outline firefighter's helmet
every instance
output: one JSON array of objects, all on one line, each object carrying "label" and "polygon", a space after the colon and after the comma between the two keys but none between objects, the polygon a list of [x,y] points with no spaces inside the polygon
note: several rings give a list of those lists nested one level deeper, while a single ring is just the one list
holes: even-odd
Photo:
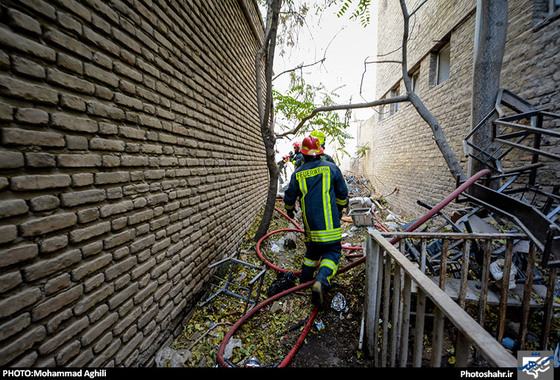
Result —
[{"label": "firefighter's helmet", "polygon": [[318,138],[314,136],[308,136],[303,140],[302,145],[302,149],[301,151],[303,155],[310,156],[315,156],[319,155],[323,153],[323,149],[320,142]]},{"label": "firefighter's helmet", "polygon": [[317,138],[320,142],[320,143],[323,147],[325,143],[325,135],[322,131],[318,130],[315,130],[311,132],[311,136],[317,137]]}]

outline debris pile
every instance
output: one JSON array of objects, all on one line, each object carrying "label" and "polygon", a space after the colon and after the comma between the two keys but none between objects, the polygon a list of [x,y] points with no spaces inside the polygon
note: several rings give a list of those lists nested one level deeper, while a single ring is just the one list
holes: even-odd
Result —
[{"label": "debris pile", "polygon": [[[245,263],[229,273],[222,273],[225,269],[218,265],[215,280],[192,313],[182,333],[170,349],[160,350],[156,362],[158,366],[215,367],[218,348],[231,327],[255,304],[298,284],[297,273],[301,267],[305,246],[302,233],[295,232],[289,220],[279,213],[275,213],[269,230],[282,232],[269,236],[260,246],[261,255],[283,271],[266,270],[262,277],[261,291],[253,294],[256,299],[249,303],[224,293],[221,297],[211,297],[229,281],[240,289],[248,289],[251,281],[255,284],[255,274],[248,273],[248,268],[264,268],[263,262],[256,253],[252,238],[258,225],[259,217],[236,254],[230,257]],[[329,306],[316,317],[306,340],[307,344],[303,344],[291,365],[296,367],[317,366],[366,366],[370,364],[362,355],[360,341],[365,274],[362,266],[357,266],[346,272],[338,275],[327,299]],[[227,343],[223,356],[236,367],[276,367],[288,354],[300,336],[313,311],[309,289],[303,289],[278,299],[262,308],[238,328]],[[340,268],[363,256],[360,248],[367,235],[367,228],[372,226],[384,232],[402,231],[413,222],[398,216],[389,209],[383,199],[375,199],[367,195],[367,182],[353,177],[362,187],[358,196],[351,197],[349,215],[342,217],[343,249]],[[467,208],[453,212],[450,216],[441,211],[417,230],[420,232],[444,232],[501,233],[516,232],[515,227],[479,209]],[[426,240],[427,275],[438,275],[442,248],[441,239]],[[514,270],[510,277],[510,287],[524,283],[524,259],[527,245],[518,241],[514,256]],[[490,271],[495,284],[499,283],[503,270],[504,241],[496,241],[492,247],[492,264]],[[461,271],[462,242],[448,249],[446,277],[458,277]],[[538,347],[538,340],[532,331],[539,331],[543,313],[542,309],[536,309],[529,322],[528,347]],[[405,238],[405,252],[411,261],[418,261],[422,247],[419,241]],[[330,362],[325,362],[312,352],[323,352],[321,344],[332,349],[333,344],[346,347],[330,350],[340,355],[346,349],[344,360],[325,350],[323,360],[330,356]],[[480,268],[475,243],[469,257],[473,279]],[[489,305],[487,316],[487,329],[493,329],[499,316],[496,309]],[[558,341],[557,330],[559,326],[560,312],[556,308],[553,317],[551,343]],[[535,284],[546,283],[546,272],[536,269],[534,279]],[[370,211],[358,217],[352,214],[352,209],[365,209]],[[508,329],[520,331],[515,321],[508,321]],[[515,347],[508,336],[504,341],[504,347]],[[278,209],[283,210],[282,202],[277,202]],[[448,363],[452,364],[453,356],[450,352]],[[477,312],[473,309],[470,313],[476,318]]]}]

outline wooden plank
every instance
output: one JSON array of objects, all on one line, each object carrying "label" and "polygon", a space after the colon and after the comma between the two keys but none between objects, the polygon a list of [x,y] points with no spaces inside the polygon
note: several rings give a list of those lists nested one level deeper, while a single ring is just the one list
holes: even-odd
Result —
[{"label": "wooden plank", "polygon": [[426,295],[422,289],[418,289],[417,296],[416,314],[415,325],[415,332],[413,350],[413,367],[421,367],[423,349],[425,317]]},{"label": "wooden plank", "polygon": [[383,310],[382,319],[383,323],[382,328],[382,336],[381,359],[381,366],[386,368],[387,364],[388,336],[388,332],[390,316],[389,314],[390,300],[391,271],[391,256],[387,254],[385,257],[384,264],[383,304]]},{"label": "wooden plank", "polygon": [[406,367],[408,359],[408,353],[409,333],[410,321],[411,299],[411,284],[412,282],[410,276],[404,273],[404,281],[402,294],[403,304],[401,332],[400,355],[400,367]]},{"label": "wooden plank", "polygon": [[398,323],[399,317],[400,295],[400,289],[401,271],[400,267],[396,266],[395,270],[392,295],[392,301],[391,332],[390,351],[389,349],[390,357],[390,361],[389,363],[390,367],[395,367],[396,363],[396,357],[398,337]]},{"label": "wooden plank", "polygon": [[445,317],[439,308],[436,308],[434,319],[434,324],[432,338],[432,348],[431,367],[441,367],[441,360],[443,348],[443,341],[444,325]]},{"label": "wooden plank", "polygon": [[378,258],[380,254],[380,247],[378,244],[374,244],[372,239],[368,238],[366,245],[367,253],[365,266],[366,274],[365,305],[365,332],[366,352],[368,356],[374,356],[376,353],[376,345],[377,337],[375,334],[375,326],[379,324],[377,319],[375,319],[377,299],[377,290]]}]

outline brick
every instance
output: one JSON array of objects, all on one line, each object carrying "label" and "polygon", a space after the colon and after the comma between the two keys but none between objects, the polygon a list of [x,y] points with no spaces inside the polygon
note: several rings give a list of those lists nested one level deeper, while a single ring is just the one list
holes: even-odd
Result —
[{"label": "brick", "polygon": [[45,239],[40,242],[40,253],[51,253],[66,247],[68,244],[68,236],[63,235],[61,236],[57,236],[50,238]]},{"label": "brick", "polygon": [[12,315],[21,310],[37,302],[41,297],[41,292],[39,288],[29,288],[18,293],[12,296],[0,300],[0,317],[3,318]]},{"label": "brick", "polygon": [[3,341],[26,328],[30,325],[30,317],[28,313],[26,313],[12,319],[8,321],[0,326],[0,341]]},{"label": "brick", "polygon": [[48,189],[66,187],[70,185],[71,181],[70,176],[62,174],[54,174],[52,175],[30,175],[14,177],[11,180],[11,189],[14,191],[43,190]]},{"label": "brick", "polygon": [[68,288],[72,285],[71,282],[70,276],[67,272],[63,274],[50,280],[45,284],[45,295],[49,295],[54,294],[64,289]]},{"label": "brick", "polygon": [[49,354],[75,336],[88,327],[89,322],[87,317],[83,317],[75,321],[67,326],[54,336],[50,337],[41,344],[38,349],[38,352],[43,355]]},{"label": "brick", "polygon": [[88,295],[78,302],[74,308],[74,312],[78,315],[80,315],[86,312],[93,307],[98,304],[105,301],[110,295],[114,293],[113,285],[106,284],[96,291]]},{"label": "brick", "polygon": [[65,142],[63,136],[60,134],[52,132],[45,132],[26,130],[14,128],[4,128],[2,131],[2,143],[8,145],[29,145],[47,147],[65,147]]},{"label": "brick", "polygon": [[0,102],[0,120],[7,121],[12,121],[13,119],[14,107],[11,106],[7,104]]},{"label": "brick", "polygon": [[115,120],[124,120],[124,115],[125,117],[124,111],[117,107],[111,106],[106,105],[98,102],[93,101],[89,101],[87,104],[87,113],[95,116],[104,117]]},{"label": "brick", "polygon": [[43,37],[46,41],[57,45],[63,48],[73,52],[88,60],[92,60],[92,51],[84,44],[75,39],[70,36],[63,33],[62,32],[51,27],[47,27]]},{"label": "brick", "polygon": [[95,184],[110,184],[128,182],[130,181],[130,173],[122,171],[121,172],[117,172],[95,173]]},{"label": "brick", "polygon": [[62,270],[67,270],[72,265],[80,261],[81,259],[81,255],[80,250],[75,249],[58,255],[49,259],[45,259],[35,264],[29,266],[23,270],[23,276],[26,281],[33,281],[37,279],[45,277]]},{"label": "brick", "polygon": [[0,218],[5,218],[13,216],[18,215],[26,214],[28,212],[29,208],[24,200],[20,199],[16,199],[13,200],[0,201]]},{"label": "brick", "polygon": [[92,64],[86,63],[84,65],[84,75],[88,76],[97,81],[100,81],[114,88],[118,87],[119,80],[118,76],[106,70]]},{"label": "brick", "polygon": [[98,125],[96,121],[89,119],[70,115],[61,113],[51,115],[51,123],[54,127],[58,127],[66,130],[78,132],[85,132],[94,133],[98,131]]},{"label": "brick", "polygon": [[108,301],[109,308],[112,310],[116,309],[119,306],[126,301],[131,299],[138,291],[139,286],[138,283],[133,283],[126,288],[120,291],[111,297]]},{"label": "brick", "polygon": [[86,190],[77,192],[67,193],[61,194],[61,202],[62,206],[67,207],[72,207],[85,204],[92,203],[97,203],[102,201],[106,199],[106,194],[105,190],[98,189],[100,190]]},{"label": "brick", "polygon": [[58,197],[51,195],[45,195],[37,197],[30,200],[31,210],[36,212],[41,211],[51,210],[56,208],[60,206],[60,201]]},{"label": "brick", "polygon": [[90,149],[95,150],[121,151],[124,151],[125,147],[125,143],[123,141],[98,138],[92,138],[89,143]]},{"label": "brick", "polygon": [[105,218],[113,215],[120,214],[125,212],[130,211],[133,209],[133,202],[131,201],[124,201],[119,203],[107,205],[100,208],[100,213],[101,217]]},{"label": "brick", "polygon": [[95,85],[90,82],[80,78],[60,71],[55,69],[49,69],[47,73],[47,82],[73,90],[88,95],[93,95],[95,91]]},{"label": "brick", "polygon": [[8,23],[15,28],[19,28],[23,29],[28,32],[34,34],[38,36],[41,34],[41,28],[40,23],[31,17],[23,13],[13,9],[8,9]]},{"label": "brick", "polygon": [[91,238],[99,236],[110,231],[111,227],[110,222],[103,222],[95,225],[80,229],[76,229],[70,232],[69,236],[72,243],[77,243],[82,241],[91,239]]},{"label": "brick", "polygon": [[43,341],[46,336],[46,330],[44,326],[38,326],[28,330],[25,334],[3,346],[0,349],[0,365],[3,366],[5,365],[15,358],[20,356],[21,352],[24,352],[32,347],[35,343]]},{"label": "brick", "polygon": [[133,230],[127,230],[127,231],[114,235],[111,236],[104,240],[104,248],[107,249],[113,248],[128,242],[134,239],[135,235],[135,231]]},{"label": "brick", "polygon": [[112,254],[106,254],[91,260],[86,261],[80,264],[77,268],[72,271],[72,281],[79,281],[93,273],[108,265],[112,260]]},{"label": "brick", "polygon": [[53,297],[51,297],[46,301],[39,304],[33,308],[32,313],[32,320],[36,321],[40,320],[53,313],[58,311],[73,302],[80,298],[83,293],[83,287],[80,285],[75,287],[64,292],[60,293]]},{"label": "brick", "polygon": [[56,54],[55,50],[33,40],[19,34],[13,32],[6,28],[0,28],[0,45],[6,46],[14,49],[17,51],[22,52],[41,59],[47,62],[54,62],[56,58]]},{"label": "brick", "polygon": [[44,125],[48,123],[49,119],[49,114],[45,111],[37,109],[31,108],[19,108],[15,115],[15,119],[20,122],[25,123],[37,125]]},{"label": "brick", "polygon": [[14,225],[7,225],[3,226],[0,226],[0,244],[7,243],[13,241],[17,238],[17,227]]},{"label": "brick", "polygon": [[104,318],[96,324],[83,333],[81,337],[81,341],[82,345],[87,346],[93,343],[112,326],[118,321],[119,317],[118,313],[110,313]]},{"label": "brick", "polygon": [[77,216],[73,213],[61,213],[53,215],[37,218],[21,224],[20,228],[21,232],[24,237],[41,235],[73,226],[77,223]]},{"label": "brick", "polygon": [[58,104],[58,95],[57,91],[42,86],[29,83],[12,78],[3,76],[0,76],[0,93],[8,97],[13,97],[23,99],[27,101],[53,105]]},{"label": "brick", "polygon": [[39,153],[25,152],[25,166],[33,168],[52,168],[56,167],[56,160],[54,155],[47,153]]},{"label": "brick", "polygon": [[101,156],[96,154],[61,154],[57,156],[57,162],[60,167],[96,167],[101,166]]}]

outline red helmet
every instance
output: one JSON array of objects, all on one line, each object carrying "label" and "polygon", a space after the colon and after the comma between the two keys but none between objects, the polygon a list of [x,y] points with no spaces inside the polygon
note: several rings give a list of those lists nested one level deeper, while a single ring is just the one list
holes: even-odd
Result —
[{"label": "red helmet", "polygon": [[298,142],[294,142],[293,145],[294,149],[296,152],[296,153],[300,151],[300,143]]},{"label": "red helmet", "polygon": [[303,155],[311,156],[315,156],[319,155],[323,153],[323,149],[320,142],[318,138],[314,136],[308,136],[303,140],[302,145],[302,149],[301,151]]}]

